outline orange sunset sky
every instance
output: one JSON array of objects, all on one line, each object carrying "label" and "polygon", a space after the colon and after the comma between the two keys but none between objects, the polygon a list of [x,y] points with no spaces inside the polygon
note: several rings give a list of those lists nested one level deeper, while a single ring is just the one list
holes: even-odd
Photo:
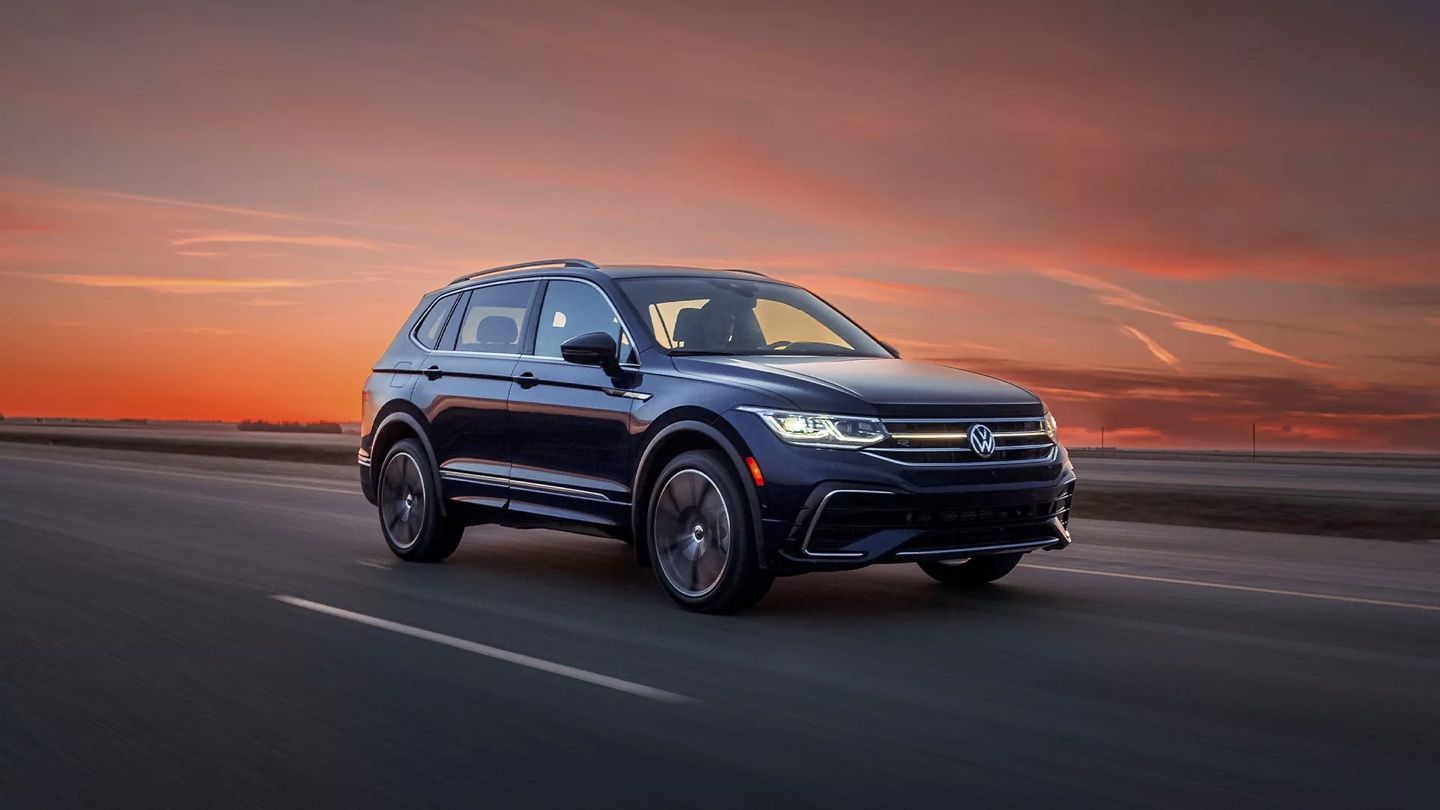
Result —
[{"label": "orange sunset sky", "polygon": [[1440,449],[1440,17],[1433,3],[1227,3],[579,2],[500,3],[6,3],[0,48],[0,412],[12,416],[355,420],[363,376],[420,295],[467,269],[561,254],[610,261],[751,267],[811,286],[905,352],[1012,378],[1047,398],[1069,442],[1142,446],[1246,447],[1255,421],[1263,448]]}]

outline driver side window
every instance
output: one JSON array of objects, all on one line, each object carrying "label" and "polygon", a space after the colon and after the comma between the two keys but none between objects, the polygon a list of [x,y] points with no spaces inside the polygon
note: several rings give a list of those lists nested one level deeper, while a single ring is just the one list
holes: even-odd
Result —
[{"label": "driver side window", "polygon": [[593,332],[603,332],[609,334],[620,348],[621,362],[633,362],[633,351],[609,302],[599,290],[583,282],[564,280],[551,280],[547,286],[539,317],[536,335],[534,355],[544,357],[561,357],[561,345],[570,338]]}]

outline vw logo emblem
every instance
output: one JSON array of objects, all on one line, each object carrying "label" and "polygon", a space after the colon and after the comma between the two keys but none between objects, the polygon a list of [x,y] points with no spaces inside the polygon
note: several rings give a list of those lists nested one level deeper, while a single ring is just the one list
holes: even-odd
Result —
[{"label": "vw logo emblem", "polygon": [[993,454],[996,448],[996,441],[994,433],[986,426],[982,424],[976,424],[971,427],[968,436],[969,443],[973,451],[981,458],[988,458]]}]

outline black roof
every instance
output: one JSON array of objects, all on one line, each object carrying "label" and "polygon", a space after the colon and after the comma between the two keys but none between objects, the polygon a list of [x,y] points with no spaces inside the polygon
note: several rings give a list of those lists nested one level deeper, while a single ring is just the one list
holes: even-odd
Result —
[{"label": "black roof", "polygon": [[757,271],[733,268],[711,269],[680,266],[627,264],[601,265],[584,259],[564,258],[527,262],[482,270],[467,274],[454,279],[448,286],[453,286],[483,278],[498,277],[523,277],[529,275],[548,275],[562,270],[581,277],[594,275],[616,278],[667,276],[703,276],[707,277],[726,276],[737,278],[770,278]]}]

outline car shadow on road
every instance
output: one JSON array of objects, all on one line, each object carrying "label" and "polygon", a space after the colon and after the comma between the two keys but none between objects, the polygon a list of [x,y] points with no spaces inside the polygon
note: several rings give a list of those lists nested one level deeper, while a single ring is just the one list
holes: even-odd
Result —
[{"label": "car shadow on road", "polygon": [[[753,619],[826,619],[883,616],[891,618],[908,615],[920,618],[953,618],[973,613],[1009,613],[1062,608],[1067,600],[1023,581],[1023,569],[1010,581],[969,589],[951,589],[934,582],[910,565],[886,565],[857,571],[813,574],[778,578],[763,601],[744,615]],[[470,535],[443,568],[494,585],[542,591],[558,589],[572,595],[584,592],[604,601],[629,603],[633,609],[673,609],[649,569],[637,566],[632,547],[614,540],[548,533],[499,530],[489,537]]]}]

